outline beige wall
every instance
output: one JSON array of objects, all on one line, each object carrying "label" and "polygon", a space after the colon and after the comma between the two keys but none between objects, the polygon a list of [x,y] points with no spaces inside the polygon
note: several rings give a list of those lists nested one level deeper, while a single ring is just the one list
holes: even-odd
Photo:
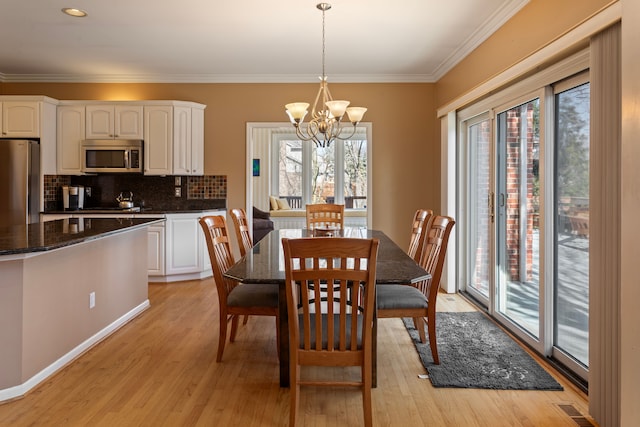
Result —
[{"label": "beige wall", "polygon": [[605,6],[613,2],[609,0],[531,0],[525,7],[455,67],[437,82],[437,107],[445,105],[466,92],[512,66],[548,44],[594,14]]},{"label": "beige wall", "polygon": [[[403,247],[407,245],[411,219],[415,210],[422,207],[431,208],[437,211],[440,198],[439,165],[439,125],[436,119],[435,84],[329,84],[334,98],[347,98],[354,104],[369,108],[364,120],[373,124],[373,227],[382,230]],[[170,99],[199,102],[207,105],[205,112],[205,175],[228,175],[228,208],[245,205],[245,136],[246,122],[278,122],[287,120],[283,104],[293,101],[313,101],[319,84],[86,84],[64,83],[1,83],[0,95],[45,95],[57,99],[139,100]]]}]

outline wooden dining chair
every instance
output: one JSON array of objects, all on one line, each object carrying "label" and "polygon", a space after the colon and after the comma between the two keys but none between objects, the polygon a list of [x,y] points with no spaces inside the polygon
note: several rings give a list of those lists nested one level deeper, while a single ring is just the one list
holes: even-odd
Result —
[{"label": "wooden dining chair", "polygon": [[413,219],[409,246],[407,252],[415,261],[419,263],[426,236],[433,217],[433,210],[418,209],[415,214]]},{"label": "wooden dining chair", "polygon": [[249,228],[245,210],[239,208],[231,209],[231,215],[234,225],[236,235],[239,246],[240,252],[243,257],[252,249],[253,243]]},{"label": "wooden dining chair", "polygon": [[310,230],[314,230],[317,228],[329,228],[327,227],[343,229],[344,227],[344,204],[306,204],[306,227]]},{"label": "wooden dining chair", "polygon": [[198,220],[204,232],[218,295],[219,309],[219,340],[216,361],[221,362],[226,341],[228,323],[231,322],[230,342],[234,342],[238,325],[238,317],[244,315],[274,316],[277,332],[278,318],[278,286],[271,284],[242,284],[238,282],[224,277],[224,273],[235,263],[231,249],[225,220],[224,216],[206,216]]},{"label": "wooden dining chair", "polygon": [[[379,241],[375,239],[341,238],[336,237],[318,237],[320,238],[283,239],[290,350],[290,426],[295,426],[301,385],[338,386],[356,386],[362,389],[365,426],[372,426],[371,388],[372,384],[372,333],[375,297],[376,264]],[[360,381],[302,380],[300,376],[301,366],[359,366],[361,370]],[[326,302],[319,286],[314,286],[318,282],[331,283],[333,291],[326,294]]]},{"label": "wooden dining chair", "polygon": [[420,264],[430,274],[431,278],[413,285],[391,285],[377,286],[377,318],[413,318],[414,324],[419,333],[421,342],[426,343],[425,322],[428,331],[430,346],[435,364],[439,364],[436,335],[436,304],[440,286],[440,282],[450,234],[455,222],[450,216],[435,216],[429,229],[421,257]]}]

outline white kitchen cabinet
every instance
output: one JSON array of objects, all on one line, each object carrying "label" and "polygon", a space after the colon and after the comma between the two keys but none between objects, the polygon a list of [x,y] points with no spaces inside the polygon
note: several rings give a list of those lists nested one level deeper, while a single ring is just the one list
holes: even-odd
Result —
[{"label": "white kitchen cabinet", "polygon": [[17,101],[3,101],[0,109],[2,119],[1,128],[2,138],[40,138],[40,102],[34,101]]},{"label": "white kitchen cabinet", "polygon": [[145,135],[144,148],[144,175],[173,175],[173,106],[144,106],[144,131]]},{"label": "white kitchen cabinet", "polygon": [[191,175],[192,151],[191,136],[192,132],[191,121],[191,108],[187,107],[174,107],[174,117],[173,156],[173,175]]},{"label": "white kitchen cabinet", "polygon": [[168,214],[166,224],[166,241],[167,245],[166,256],[166,275],[195,273],[202,270],[203,263],[202,250],[204,237],[197,219],[202,215],[200,214]]},{"label": "white kitchen cabinet", "polygon": [[167,214],[166,229],[166,281],[184,280],[207,277],[212,275],[209,256],[204,234],[198,221],[200,217],[211,215],[226,216],[226,210],[217,210],[197,213],[181,214]]},{"label": "white kitchen cabinet", "polygon": [[182,107],[174,107],[174,136],[173,175],[204,175],[204,110],[200,108]]},{"label": "white kitchen cabinet", "polygon": [[85,107],[81,105],[65,105],[57,107],[57,175],[81,175],[82,160],[81,155],[81,143],[85,136]]},{"label": "white kitchen cabinet", "polygon": [[148,229],[148,276],[165,276],[165,224],[159,225],[151,225]]},{"label": "white kitchen cabinet", "polygon": [[[44,96],[18,95],[2,95],[0,99],[0,138],[38,138],[40,142],[40,179],[42,184],[45,175],[56,175],[56,107],[60,101]],[[40,203],[39,208],[41,212],[44,207],[43,186],[41,185]]]},{"label": "white kitchen cabinet", "polygon": [[171,105],[146,105],[144,111],[145,141],[145,175],[204,175],[204,107],[198,104],[176,102]]},{"label": "white kitchen cabinet", "polygon": [[106,104],[102,105],[86,105],[86,139],[143,139],[144,134],[143,117],[143,105],[113,105]]},{"label": "white kitchen cabinet", "polygon": [[204,109],[198,108],[191,108],[191,171],[190,175],[204,175]]}]

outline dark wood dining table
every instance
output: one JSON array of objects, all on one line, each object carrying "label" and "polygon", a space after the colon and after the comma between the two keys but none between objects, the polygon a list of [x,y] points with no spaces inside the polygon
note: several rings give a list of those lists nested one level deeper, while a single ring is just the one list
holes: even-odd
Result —
[{"label": "dark wood dining table", "polygon": [[[289,387],[289,338],[287,308],[285,293],[285,277],[283,251],[281,241],[282,237],[293,238],[308,237],[312,233],[306,229],[282,229],[272,231],[256,244],[250,252],[233,266],[225,273],[226,277],[245,283],[269,283],[279,286],[279,322],[278,326],[280,365],[280,387]],[[400,247],[381,231],[369,229],[347,227],[335,234],[345,237],[370,238],[377,238],[380,242],[376,267],[376,284],[406,284],[415,283],[429,278],[430,274],[421,267]],[[373,385],[375,388],[377,381],[377,316],[374,315],[373,337],[372,341],[373,353]]]}]

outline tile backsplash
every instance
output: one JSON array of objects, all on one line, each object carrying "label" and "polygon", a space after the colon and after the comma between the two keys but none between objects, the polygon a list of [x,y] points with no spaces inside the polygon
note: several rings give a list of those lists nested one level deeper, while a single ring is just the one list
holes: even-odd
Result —
[{"label": "tile backsplash", "polygon": [[[132,191],[135,206],[157,210],[202,209],[226,207],[227,187],[227,177],[218,175],[200,176],[181,176],[179,186],[175,176],[152,176],[121,174],[105,174],[101,175],[74,176],[45,175],[44,184],[45,210],[57,210],[62,209],[62,185],[82,185],[86,188],[90,187],[91,196],[85,196],[85,207],[106,206],[116,206],[116,197],[122,192],[128,193]],[[175,197],[176,188],[180,188],[181,197]]]}]

